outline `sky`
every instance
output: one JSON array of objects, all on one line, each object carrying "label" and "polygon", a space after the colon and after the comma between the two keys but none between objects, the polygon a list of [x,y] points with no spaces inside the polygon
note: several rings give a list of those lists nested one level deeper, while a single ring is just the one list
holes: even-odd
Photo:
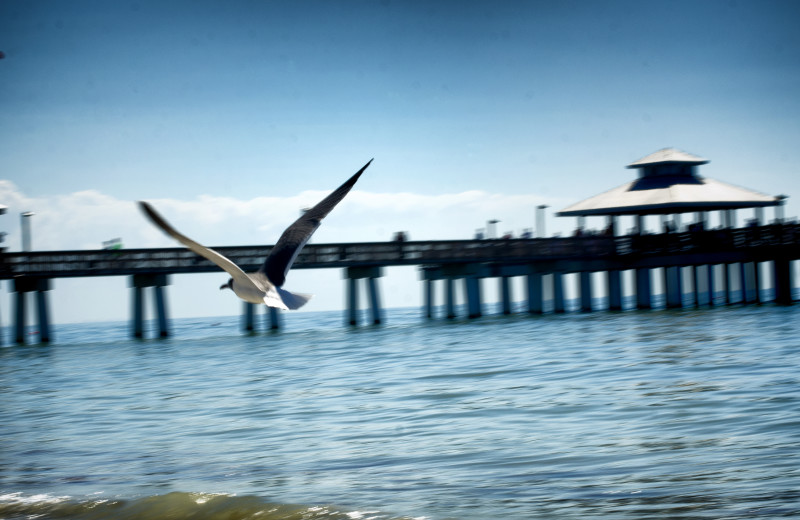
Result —
[{"label": "sky", "polygon": [[[176,245],[140,215],[134,201],[149,200],[182,232],[209,246],[272,244],[303,208],[318,201],[370,159],[375,160],[349,196],[325,219],[313,242],[385,241],[402,229],[414,240],[470,238],[491,219],[499,219],[498,234],[535,227],[535,205],[547,204],[547,233],[569,234],[576,220],[553,216],[561,208],[632,180],[636,173],[624,166],[661,148],[674,147],[711,160],[699,174],[773,195],[787,194],[786,216],[800,214],[800,96],[800,4],[793,1],[447,1],[87,1],[0,0],[0,203],[9,207],[0,220],[9,251],[20,250],[20,212],[31,211],[33,249],[94,249],[119,236],[126,247],[170,247]],[[129,317],[130,294],[125,278],[55,280],[50,295],[53,322],[123,320]],[[228,277],[223,274],[174,276],[168,294],[172,317],[236,315],[242,310],[238,299],[217,289]],[[342,309],[344,284],[339,270],[296,270],[288,278],[286,289],[317,294],[306,310]],[[392,268],[380,282],[385,306],[419,306],[423,294],[414,268]],[[7,281],[0,302],[0,319],[7,325],[11,299]]]}]

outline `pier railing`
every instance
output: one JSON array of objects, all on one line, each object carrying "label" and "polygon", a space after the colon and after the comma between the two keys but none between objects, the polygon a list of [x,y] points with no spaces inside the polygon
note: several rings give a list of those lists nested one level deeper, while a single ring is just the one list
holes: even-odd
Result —
[{"label": "pier railing", "polygon": [[[786,224],[744,228],[614,237],[601,235],[561,238],[433,241],[326,244],[309,244],[304,248],[294,264],[294,268],[327,268],[369,266],[418,265],[489,262],[496,263],[519,264],[547,260],[572,259],[576,260],[587,259],[646,257],[693,253],[720,253],[765,248],[800,249],[800,224]],[[0,254],[0,279],[27,277],[44,277],[49,278],[169,273],[191,273],[214,272],[220,269],[212,263],[184,248],[8,252]],[[267,245],[214,248],[248,272],[257,270],[272,247]]]}]

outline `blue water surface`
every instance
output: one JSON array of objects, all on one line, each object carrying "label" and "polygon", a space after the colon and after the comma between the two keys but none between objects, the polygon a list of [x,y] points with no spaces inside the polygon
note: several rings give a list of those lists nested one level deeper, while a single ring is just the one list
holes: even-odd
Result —
[{"label": "blue water surface", "polygon": [[170,339],[130,340],[128,322],[56,326],[51,345],[0,346],[0,518],[157,518],[157,511],[175,511],[173,518],[319,518],[536,519],[789,518],[800,513],[800,308],[765,305],[697,309],[497,316],[471,320],[424,320],[419,309],[389,309],[383,326],[345,327],[341,312],[286,314],[281,332],[241,333],[239,317],[173,320]]}]

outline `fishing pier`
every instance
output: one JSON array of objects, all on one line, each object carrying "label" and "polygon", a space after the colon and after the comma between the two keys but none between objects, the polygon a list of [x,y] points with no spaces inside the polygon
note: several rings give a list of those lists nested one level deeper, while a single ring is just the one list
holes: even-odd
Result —
[{"label": "fishing pier", "polygon": [[[467,317],[476,318],[483,314],[482,279],[496,278],[503,313],[510,314],[514,301],[511,278],[525,278],[524,304],[528,313],[543,314],[547,295],[553,313],[565,312],[565,276],[574,275],[580,311],[594,312],[593,297],[606,296],[608,311],[622,310],[624,295],[635,295],[636,309],[652,309],[655,285],[661,287],[667,309],[683,307],[688,297],[694,306],[740,303],[761,304],[764,287],[772,287],[773,302],[785,306],[793,303],[795,261],[800,260],[800,225],[785,221],[782,207],[785,196],[770,196],[697,176],[695,168],[709,161],[672,149],[663,149],[627,166],[639,170],[639,179],[566,208],[557,215],[579,219],[573,237],[432,241],[404,241],[305,245],[292,269],[342,268],[346,294],[345,323],[357,326],[359,314],[359,283],[366,284],[370,321],[378,325],[383,319],[378,283],[386,266],[418,266],[423,292],[423,314],[428,318],[437,318],[436,286],[443,286],[444,318],[455,318],[459,307],[454,286],[462,283]],[[51,340],[47,296],[53,278],[125,276],[131,280],[131,335],[143,337],[144,290],[153,290],[159,335],[170,335],[165,290],[172,274],[220,272],[216,265],[184,248],[16,252],[0,252],[0,279],[11,280],[14,304],[14,341],[24,344],[28,294],[35,294],[40,342]],[[257,271],[271,246],[214,247],[247,272]],[[242,325],[244,330],[254,330],[255,305],[244,302]],[[605,217],[605,230],[599,233],[585,230],[588,217]],[[751,208],[754,214],[745,227],[734,227],[736,211]],[[618,231],[619,216],[634,216],[636,226],[624,234]],[[662,233],[648,233],[645,219],[660,216]],[[280,328],[279,311],[269,308],[270,328]],[[709,214],[717,211],[722,225],[709,230]],[[693,213],[693,222],[682,230],[680,214]],[[775,219],[765,223],[764,207],[775,208]]]},{"label": "fishing pier", "polygon": [[[455,283],[463,283],[468,317],[475,318],[483,314],[480,279],[497,278],[505,314],[512,311],[511,277],[522,276],[526,281],[527,311],[535,315],[544,312],[545,280],[548,284],[554,312],[565,312],[563,277],[571,273],[578,274],[580,310],[592,312],[592,297],[602,290],[608,297],[608,310],[622,310],[623,272],[632,270],[637,309],[652,308],[654,275],[662,273],[667,308],[683,307],[685,294],[690,294],[695,305],[715,305],[714,296],[701,301],[701,287],[710,295],[721,294],[725,303],[735,303],[731,288],[733,283],[741,287],[742,303],[761,303],[761,288],[772,285],[776,304],[792,304],[792,261],[800,259],[800,224],[776,224],[743,228],[648,235],[592,236],[561,238],[323,244],[307,244],[296,260],[293,269],[343,268],[347,294],[346,322],[357,325],[358,282],[367,283],[371,321],[379,324],[382,318],[378,281],[387,266],[419,266],[422,283],[425,316],[435,318],[434,293],[437,283],[444,286],[445,318],[456,317]],[[154,249],[47,251],[2,254],[0,278],[12,281],[14,294],[15,341],[25,342],[26,294],[34,293],[41,341],[50,341],[50,323],[47,301],[52,279],[69,277],[128,276],[132,293],[131,334],[141,337],[143,330],[143,290],[152,287],[160,335],[169,336],[168,313],[164,292],[171,274],[219,272],[219,267],[183,248]],[[266,246],[215,248],[249,272],[257,270],[270,248]],[[252,330],[254,305],[244,303],[243,328]],[[592,273],[603,273],[603,287],[594,287]],[[279,327],[278,312],[273,310],[271,318],[272,327]],[[769,264],[772,268],[760,269],[761,264]]]}]

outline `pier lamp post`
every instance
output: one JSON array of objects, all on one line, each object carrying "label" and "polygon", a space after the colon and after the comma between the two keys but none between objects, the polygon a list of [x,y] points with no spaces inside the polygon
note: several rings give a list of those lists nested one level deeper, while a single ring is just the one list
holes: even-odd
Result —
[{"label": "pier lamp post", "polygon": [[22,245],[22,251],[25,252],[31,251],[31,235],[30,218],[36,214],[32,212],[22,212],[21,215],[21,223]]},{"label": "pier lamp post", "polygon": [[536,228],[536,233],[538,238],[545,238],[545,215],[544,210],[550,206],[543,204],[538,206],[537,205]]}]

